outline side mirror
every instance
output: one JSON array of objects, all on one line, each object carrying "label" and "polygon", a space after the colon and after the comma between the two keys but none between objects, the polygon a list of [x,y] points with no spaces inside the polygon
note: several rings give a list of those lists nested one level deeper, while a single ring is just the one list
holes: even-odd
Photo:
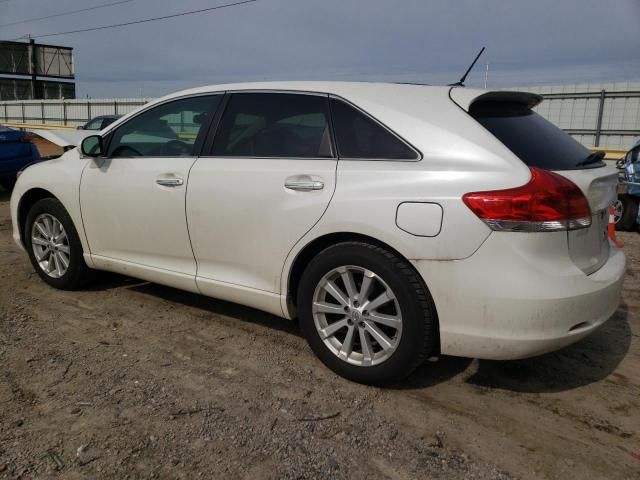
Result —
[{"label": "side mirror", "polygon": [[76,130],[83,130],[84,125],[80,125],[76,127]]},{"label": "side mirror", "polygon": [[101,135],[92,135],[83,139],[81,145],[81,151],[84,156],[93,157],[98,157],[103,156],[103,141]]},{"label": "side mirror", "polygon": [[619,169],[623,169],[625,165],[625,161],[624,159],[620,159],[616,161],[616,167]]}]

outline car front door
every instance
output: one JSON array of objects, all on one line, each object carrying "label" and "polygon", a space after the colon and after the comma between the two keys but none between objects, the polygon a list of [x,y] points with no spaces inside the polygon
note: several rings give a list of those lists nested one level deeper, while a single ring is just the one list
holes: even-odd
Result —
[{"label": "car front door", "polygon": [[[106,156],[91,161],[84,170],[80,188],[82,218],[94,264],[99,268],[127,273],[143,278],[194,290],[196,266],[190,244],[185,215],[185,195],[189,171],[195,161],[206,129],[223,95],[203,95],[175,99],[150,108],[119,126],[105,137]],[[175,277],[175,281],[166,281],[166,277]]]},{"label": "car front door", "polygon": [[187,215],[192,244],[198,267],[197,278],[198,287],[204,294],[241,302],[280,314],[280,279],[285,258],[295,244],[321,217],[328,205],[335,187],[337,162],[331,137],[327,95],[266,92],[244,92],[230,94],[217,128],[213,145],[208,153],[197,160],[191,171],[187,199]]}]

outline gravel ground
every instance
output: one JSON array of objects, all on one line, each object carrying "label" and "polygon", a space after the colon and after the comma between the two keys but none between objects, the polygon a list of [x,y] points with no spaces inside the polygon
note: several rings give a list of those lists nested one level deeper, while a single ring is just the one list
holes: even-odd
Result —
[{"label": "gravel ground", "polygon": [[526,361],[495,362],[446,357],[427,363],[396,388],[380,389],[358,385],[339,378],[319,363],[301,338],[298,325],[255,310],[119,276],[105,274],[92,288],[79,292],[56,291],[39,280],[22,251],[12,242],[7,193],[0,192],[0,475],[4,478],[329,478],[488,478],[634,478],[640,478],[640,294],[640,237],[636,234],[622,234],[629,265],[622,304],[613,318],[592,336],[562,351]]}]

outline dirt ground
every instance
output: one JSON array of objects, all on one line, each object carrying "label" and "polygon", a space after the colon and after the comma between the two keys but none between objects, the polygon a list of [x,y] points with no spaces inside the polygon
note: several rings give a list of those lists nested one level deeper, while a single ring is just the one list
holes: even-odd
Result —
[{"label": "dirt ground", "polygon": [[7,192],[0,193],[0,478],[345,478],[481,478],[616,478],[640,479],[640,235],[622,234],[629,267],[621,306],[613,318],[590,337],[562,351],[526,361],[494,362],[447,357],[426,364],[396,388],[380,389],[353,384],[329,372],[311,353],[295,324],[248,308],[110,274],[86,291],[66,292],[50,289],[37,277],[27,258],[12,241]]}]

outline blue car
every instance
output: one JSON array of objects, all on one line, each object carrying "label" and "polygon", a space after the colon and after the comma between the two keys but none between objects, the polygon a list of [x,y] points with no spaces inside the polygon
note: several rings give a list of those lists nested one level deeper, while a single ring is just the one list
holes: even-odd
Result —
[{"label": "blue car", "polygon": [[11,190],[15,184],[17,172],[30,164],[40,160],[40,155],[35,145],[30,141],[31,135],[27,132],[6,127],[0,125],[0,186],[7,190]]}]

